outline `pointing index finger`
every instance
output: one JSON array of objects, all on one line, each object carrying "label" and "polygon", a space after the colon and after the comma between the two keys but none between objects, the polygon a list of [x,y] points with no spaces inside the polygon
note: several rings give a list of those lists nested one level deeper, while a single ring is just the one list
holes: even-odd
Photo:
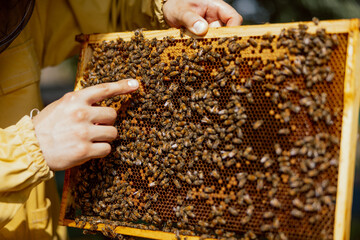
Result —
[{"label": "pointing index finger", "polygon": [[94,86],[89,87],[79,91],[78,93],[80,97],[80,99],[84,99],[87,103],[91,105],[95,103],[103,100],[107,98],[119,95],[126,94],[130,93],[138,89],[139,85],[139,81],[132,79],[128,79],[126,80],[122,80],[117,82],[105,83]]}]

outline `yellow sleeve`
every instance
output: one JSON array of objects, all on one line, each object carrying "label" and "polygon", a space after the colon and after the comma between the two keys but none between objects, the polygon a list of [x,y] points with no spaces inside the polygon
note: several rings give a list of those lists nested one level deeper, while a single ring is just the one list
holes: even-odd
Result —
[{"label": "yellow sleeve", "polygon": [[0,129],[0,214],[0,229],[10,221],[20,207],[24,204],[28,197],[32,188],[34,187],[42,181],[50,179],[53,175],[53,173],[47,165],[43,157],[36,137],[31,119],[27,116],[24,116],[17,124],[4,129]]},{"label": "yellow sleeve", "polygon": [[58,64],[65,59],[79,52],[80,43],[75,42],[75,36],[81,33],[87,34],[96,33],[103,33],[121,31],[128,31],[140,28],[153,29],[162,29],[167,27],[163,17],[162,8],[164,0],[67,0],[59,0],[55,1],[49,0],[42,0],[47,4],[41,4],[37,2],[33,16],[37,17],[39,21],[38,26],[42,28],[42,32],[40,41],[44,41],[43,50],[39,55],[43,58],[41,62],[42,67]]}]

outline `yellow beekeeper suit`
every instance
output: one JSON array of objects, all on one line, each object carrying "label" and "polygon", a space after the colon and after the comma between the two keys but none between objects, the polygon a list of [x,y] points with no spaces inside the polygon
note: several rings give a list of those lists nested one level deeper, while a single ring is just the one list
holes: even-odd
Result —
[{"label": "yellow beekeeper suit", "polygon": [[39,86],[40,70],[44,67],[57,64],[69,57],[79,52],[79,44],[74,41],[75,35],[82,33],[95,33],[131,30],[138,28],[157,29],[165,27],[162,12],[162,0],[37,0],[33,13],[26,27],[9,47],[0,56],[0,128],[0,182],[0,239],[15,239],[19,240],[28,239],[40,240],[45,239],[67,239],[66,227],[58,226],[59,201],[53,176],[42,156],[34,131],[31,119],[27,115],[34,108],[42,108]]}]

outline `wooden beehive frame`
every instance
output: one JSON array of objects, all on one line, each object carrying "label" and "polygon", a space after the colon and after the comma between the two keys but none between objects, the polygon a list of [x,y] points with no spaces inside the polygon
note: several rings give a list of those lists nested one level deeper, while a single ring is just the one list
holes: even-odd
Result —
[{"label": "wooden beehive frame", "polygon": [[[323,21],[317,26],[313,23],[305,22],[309,27],[308,32],[313,33],[319,28],[325,28],[327,33],[348,33],[348,40],[344,84],[344,104],[341,137],[339,163],[339,170],[336,202],[334,232],[334,239],[349,239],[350,235],[350,225],[354,174],[356,143],[358,120],[358,114],[360,98],[360,68],[355,66],[360,66],[360,35],[359,31],[360,23],[359,19],[345,20]],[[284,24],[271,24],[252,26],[229,27],[212,29],[202,38],[230,37],[235,35],[240,36],[261,36],[267,32],[278,36],[282,29],[287,28],[297,27],[299,23],[288,23]],[[105,40],[114,40],[118,38],[122,38],[126,41],[130,39],[133,33],[131,32],[119,33],[82,35],[77,38],[82,42],[82,49],[78,66],[76,81],[75,90],[79,90],[85,68],[92,55],[92,50],[88,44],[100,43]],[[156,239],[175,239],[175,234],[158,231],[145,230],[127,227],[117,227],[116,231],[121,234]],[[65,219],[66,206],[70,199],[69,189],[70,179],[76,169],[66,171],[60,218],[60,224],[73,227],[77,227],[73,219]],[[183,33],[177,29],[171,29],[162,31],[145,31],[144,36],[150,39],[154,37],[161,39],[167,36],[172,36],[177,39],[181,38]],[[199,38],[186,32],[182,38],[194,37]],[[191,237],[187,236],[187,239],[199,239],[199,237]],[[86,224],[84,228],[90,228],[90,224]],[[99,224],[99,229],[103,228],[103,224]]]}]

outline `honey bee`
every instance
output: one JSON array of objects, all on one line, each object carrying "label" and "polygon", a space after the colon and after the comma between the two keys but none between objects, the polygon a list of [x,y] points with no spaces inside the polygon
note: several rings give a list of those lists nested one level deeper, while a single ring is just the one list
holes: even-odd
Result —
[{"label": "honey bee", "polygon": [[298,218],[303,218],[305,214],[301,211],[297,209],[292,209],[290,213],[293,217]]},{"label": "honey bee", "polygon": [[235,60],[235,64],[238,65],[239,65],[244,61],[239,57],[238,56]]},{"label": "honey bee", "polygon": [[235,164],[236,162],[237,161],[233,158],[231,159],[227,161],[226,160],[225,166],[228,168]]},{"label": "honey bee", "polygon": [[220,175],[218,171],[216,169],[214,170],[209,174],[212,176],[217,179],[220,179]]},{"label": "honey bee", "polygon": [[191,48],[192,47],[194,49],[198,48],[199,47],[198,42],[195,38],[192,42]]},{"label": "honey bee", "polygon": [[230,62],[224,59],[222,59],[221,62],[223,66],[227,66],[231,63]]},{"label": "honey bee", "polygon": [[[235,131],[237,129],[236,125],[232,125],[230,126],[226,129],[226,131],[227,133]],[[230,139],[227,140],[227,139],[224,140],[229,141]],[[232,140],[232,135],[231,138]]]},{"label": "honey bee", "polygon": [[155,216],[154,214],[153,219],[157,224],[160,224],[162,222],[161,218],[159,218],[156,214]]},{"label": "honey bee", "polygon": [[309,212],[313,212],[318,211],[322,208],[321,207],[320,203],[316,202],[312,203],[314,204],[305,204],[304,209],[303,207],[304,211]]},{"label": "honey bee", "polygon": [[326,192],[330,194],[335,194],[337,190],[336,186],[329,186],[326,188]]},{"label": "honey bee", "polygon": [[206,116],[204,116],[201,120],[202,123],[208,124],[212,124],[212,120],[210,119]]},{"label": "honey bee", "polygon": [[152,218],[150,214],[148,213],[147,213],[143,216],[142,220],[149,223],[152,222]]},{"label": "honey bee", "polygon": [[250,216],[252,216],[254,211],[254,206],[253,205],[249,205],[246,211],[246,214]]},{"label": "honey bee", "polygon": [[301,209],[304,207],[304,204],[301,202],[302,201],[297,198],[295,198],[292,202],[293,205],[298,208]]},{"label": "honey bee", "polygon": [[253,204],[252,200],[250,196],[250,195],[247,194],[243,196],[243,200],[249,205]]},{"label": "honey bee", "polygon": [[286,128],[283,128],[279,130],[278,133],[280,135],[286,135],[290,134],[290,129]]},{"label": "honey bee", "polygon": [[236,176],[237,180],[246,179],[247,179],[247,177],[248,173],[246,172],[240,172],[242,173],[237,173]]},{"label": "honey bee", "polygon": [[263,218],[266,219],[270,219],[274,217],[275,215],[273,212],[269,211],[263,213]]},{"label": "honey bee", "polygon": [[251,219],[251,216],[247,215],[243,217],[242,217],[240,221],[241,224],[244,225],[248,223]]},{"label": "honey bee", "polygon": [[286,78],[286,76],[284,75],[279,75],[275,77],[275,83],[278,84],[282,83]]},{"label": "honey bee", "polygon": [[[259,77],[264,78],[266,74],[265,75],[265,71],[261,70],[257,70],[253,73],[257,76],[261,76]],[[276,86],[271,85],[273,84],[267,84],[263,85],[263,88],[269,88],[267,87],[268,85],[270,88],[270,90],[274,90],[271,88],[275,88],[274,91],[276,88]],[[269,86],[273,86],[274,87],[271,87]]]},{"label": "honey bee", "polygon": [[189,211],[188,210],[187,215],[191,218],[195,218],[196,216],[193,212]]},{"label": "honey bee", "polygon": [[313,169],[309,171],[308,172],[308,176],[310,177],[314,177],[318,176],[319,172],[317,169]]},{"label": "honey bee", "polygon": [[263,120],[257,120],[257,121],[253,123],[253,129],[256,130],[260,128],[260,125],[261,127],[264,122]]},{"label": "honey bee", "polygon": [[327,196],[322,196],[321,199],[322,202],[330,207],[333,207],[334,205],[334,203],[331,197],[332,196],[325,195]]},{"label": "honey bee", "polygon": [[185,181],[189,184],[191,185],[192,183],[192,181],[189,175],[186,175],[185,177]]},{"label": "honey bee", "polygon": [[220,45],[226,42],[228,39],[227,37],[222,37],[224,38],[220,38],[218,41],[219,46]]},{"label": "honey bee", "polygon": [[278,218],[276,216],[273,221],[272,227],[276,229],[278,229],[280,226],[280,222]]},{"label": "honey bee", "polygon": [[260,226],[260,230],[263,232],[267,232],[272,230],[272,225],[268,224],[264,224]]},{"label": "honey bee", "polygon": [[198,176],[199,179],[202,180],[204,179],[204,175],[203,171],[199,171]]},{"label": "honey bee", "polygon": [[281,204],[279,200],[275,198],[274,198],[270,200],[270,205],[275,208],[281,208]]},{"label": "honey bee", "polygon": [[318,171],[323,171],[327,170],[330,166],[331,165],[330,162],[325,162],[321,164],[318,169],[320,170]]},{"label": "honey bee", "polygon": [[257,59],[259,60],[257,60],[252,64],[252,68],[253,70],[257,69],[260,65],[261,64],[261,60]]},{"label": "honey bee", "polygon": [[309,219],[309,223],[314,224],[319,221],[321,220],[321,216],[317,214],[318,215],[311,216]]},{"label": "honey bee", "polygon": [[220,216],[219,215],[216,219],[219,225],[220,224],[221,225],[225,225],[226,224],[226,220]]},{"label": "honey bee", "polygon": [[155,202],[157,202],[159,195],[159,193],[155,193],[152,197],[152,201]]},{"label": "honey bee", "polygon": [[220,88],[221,86],[222,88],[225,87],[228,80],[228,79],[229,78],[225,77],[223,78],[220,80],[219,81]]},{"label": "honey bee", "polygon": [[241,85],[236,85],[234,91],[235,89],[235,93],[244,94],[245,94],[249,93],[249,89],[245,87],[239,86]]},{"label": "honey bee", "polygon": [[222,96],[221,95],[218,89],[213,89],[213,91],[212,91],[214,95],[214,96],[218,97]]},{"label": "honey bee", "polygon": [[230,42],[228,45],[228,51],[229,49],[230,53],[234,53],[238,50],[243,47],[244,46],[242,46],[238,43],[234,41]]},{"label": "honey bee", "polygon": [[247,179],[250,181],[256,181],[257,179],[258,178],[254,175],[252,174],[248,174],[250,175],[247,175]]},{"label": "honey bee", "polygon": [[250,230],[245,233],[245,237],[246,237],[252,240],[257,239],[257,237],[255,233],[251,230]]},{"label": "honey bee", "polygon": [[252,47],[253,46],[255,49],[258,45],[255,39],[251,37],[248,39],[249,45],[250,43]]},{"label": "honey bee", "polygon": [[137,219],[141,218],[141,214],[135,209],[134,211],[133,209],[133,213]]},{"label": "honey bee", "polygon": [[289,161],[289,157],[287,156],[279,156],[277,159],[278,162],[285,162]]},{"label": "honey bee", "polygon": [[250,44],[246,42],[247,43],[240,43],[239,46],[240,50],[243,50],[249,47],[250,45]]},{"label": "honey bee", "polygon": [[227,120],[226,120],[222,123],[226,126],[231,125],[235,122],[233,120],[229,119]]},{"label": "honey bee", "polygon": [[185,41],[185,45],[188,46],[194,41],[194,38],[189,38]]},{"label": "honey bee", "polygon": [[275,152],[277,155],[281,155],[282,151],[281,146],[280,148],[280,144],[276,143],[274,146]]},{"label": "honey bee", "polygon": [[176,188],[180,189],[181,187],[181,185],[178,180],[174,178],[173,180],[174,184],[176,187]]},{"label": "honey bee", "polygon": [[294,156],[298,155],[299,151],[299,148],[293,147],[295,148],[291,148],[290,151],[290,156]]},{"label": "honey bee", "polygon": [[262,76],[258,75],[254,75],[251,79],[251,80],[256,82],[260,82],[264,81],[264,78]]},{"label": "honey bee", "polygon": [[257,185],[256,189],[259,191],[263,189],[264,187],[264,180],[262,179],[258,179],[257,181]]},{"label": "honey bee", "polygon": [[318,25],[320,21],[319,20],[317,17],[313,17],[312,20],[315,25]]},{"label": "honey bee", "polygon": [[246,156],[246,159],[250,161],[256,161],[257,160],[257,156],[256,155],[252,155],[250,154]]},{"label": "honey bee", "polygon": [[234,216],[238,216],[239,215],[239,211],[237,210],[233,207],[228,207],[228,209],[229,213],[233,215]]},{"label": "honey bee", "polygon": [[261,42],[260,44],[260,48],[263,49],[271,49],[272,47],[271,43],[269,42]]}]

